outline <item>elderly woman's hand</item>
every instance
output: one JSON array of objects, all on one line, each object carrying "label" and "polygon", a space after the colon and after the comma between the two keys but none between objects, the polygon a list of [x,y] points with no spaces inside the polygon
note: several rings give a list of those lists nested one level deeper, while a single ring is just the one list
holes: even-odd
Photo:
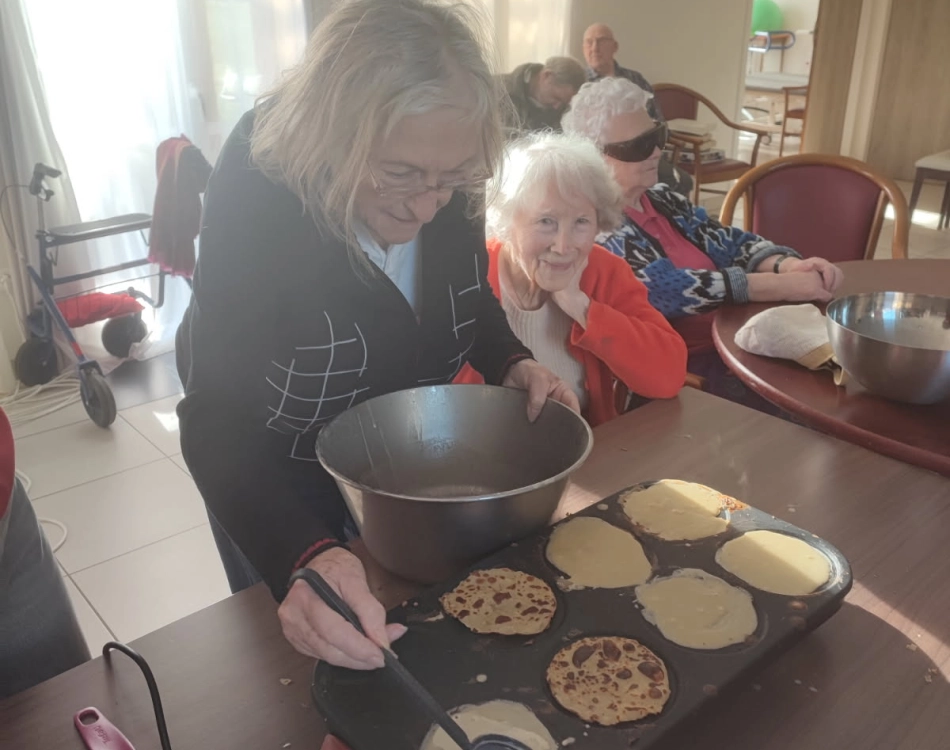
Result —
[{"label": "elderly woman's hand", "polygon": [[369,590],[364,568],[357,557],[344,548],[332,548],[314,558],[307,566],[320,574],[357,615],[367,636],[362,635],[342,617],[325,604],[304,581],[295,581],[278,611],[284,634],[293,647],[304,654],[343,667],[366,670],[384,667],[384,661],[381,649],[390,647],[390,643],[405,634],[407,628],[398,624],[386,624],[386,610]]},{"label": "elderly woman's hand", "polygon": [[776,274],[772,273],[755,273],[747,275],[750,302],[830,302],[834,295],[825,288],[825,278],[816,270],[810,270]]},{"label": "elderly woman's hand", "polygon": [[843,280],[843,272],[837,267],[823,258],[814,257],[805,259],[787,258],[779,265],[779,274],[815,271],[822,277],[822,286],[829,294],[834,294],[840,286]]},{"label": "elderly woman's hand", "polygon": [[533,360],[527,359],[518,362],[509,368],[502,382],[503,386],[521,389],[528,391],[528,419],[533,423],[540,414],[547,399],[551,398],[564,404],[576,412],[581,411],[578,398],[566,383],[549,370]]},{"label": "elderly woman's hand", "polygon": [[569,284],[563,289],[554,292],[550,295],[554,303],[566,314],[583,328],[587,329],[589,308],[591,301],[589,296],[580,289],[580,280],[589,261],[589,255],[577,264],[577,269]]}]

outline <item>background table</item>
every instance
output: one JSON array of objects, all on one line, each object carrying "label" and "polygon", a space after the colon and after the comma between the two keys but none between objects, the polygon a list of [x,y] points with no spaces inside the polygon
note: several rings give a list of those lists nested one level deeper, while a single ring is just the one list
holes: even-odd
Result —
[{"label": "background table", "polygon": [[[950,401],[926,406],[903,404],[872,395],[855,382],[842,389],[836,386],[828,371],[813,372],[792,362],[749,354],[735,344],[735,334],[751,317],[773,305],[749,304],[721,308],[716,316],[713,329],[714,341],[726,365],[750,388],[771,402],[820,430],[912,464],[950,475]],[[844,282],[838,296],[884,290],[950,296],[950,260],[917,259],[846,262],[838,265],[844,272]]]},{"label": "background table", "polygon": [[[663,748],[704,747],[738,750],[791,750],[853,747],[862,750],[941,750],[950,736],[950,585],[950,480],[688,388],[675,401],[655,402],[596,429],[594,451],[567,491],[561,512],[575,511],[636,482],[666,477],[704,481],[819,534],[838,546],[852,562],[856,583],[841,612],[782,657],[717,701]],[[174,750],[282,750],[317,750],[324,730],[307,694],[312,662],[294,653],[281,637],[273,603],[261,585],[140,639],[134,644],[151,662],[163,696]],[[0,748],[81,749],[71,722],[73,712],[95,705],[125,732],[138,750],[159,748],[146,687],[135,666],[117,654],[111,671],[100,658],[0,704]],[[388,605],[395,605],[415,589],[372,568],[372,586]]]}]

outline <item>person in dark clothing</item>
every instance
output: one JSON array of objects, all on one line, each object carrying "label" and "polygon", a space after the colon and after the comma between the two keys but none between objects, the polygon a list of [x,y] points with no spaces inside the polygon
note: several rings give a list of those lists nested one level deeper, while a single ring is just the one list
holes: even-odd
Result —
[{"label": "person in dark clothing", "polygon": [[[472,10],[425,0],[356,0],[336,6],[313,35],[303,62],[235,128],[224,147],[207,187],[193,297],[177,336],[178,365],[186,391],[179,412],[183,456],[206,503],[233,590],[263,579],[281,603],[279,614],[286,637],[300,652],[343,666],[366,669],[383,666],[382,651],[406,629],[385,623],[385,612],[369,591],[362,564],[345,546],[350,520],[338,488],[314,455],[318,430],[342,411],[369,398],[419,385],[448,384],[467,362],[492,383],[528,390],[528,418],[535,418],[549,396],[578,409],[577,399],[565,384],[537,363],[512,333],[488,283],[483,220],[472,219],[477,199],[499,159],[503,143],[497,86],[481,49]],[[368,638],[358,633],[300,582],[288,590],[289,576],[304,565],[320,572],[359,616]]]},{"label": "person in dark clothing", "polygon": [[525,63],[506,75],[502,76],[502,82],[512,106],[506,112],[506,126],[510,135],[547,130],[561,131],[560,119],[568,107],[571,99],[587,79],[583,66],[571,57],[551,57],[543,65],[539,63]]},{"label": "person in dark clothing", "polygon": [[[615,56],[619,46],[612,30],[606,24],[595,23],[585,31],[583,42],[584,55],[588,66],[586,73],[588,81],[597,81],[606,77],[618,77],[627,79],[648,93],[653,95],[653,88],[644,76],[637,71],[623,67],[616,62]],[[688,173],[675,167],[667,155],[663,154],[660,159],[658,170],[658,183],[666,185],[675,192],[688,197],[693,189],[693,179]],[[660,123],[667,121],[655,97],[651,97],[647,110],[652,119]]]},{"label": "person in dark clothing", "polygon": [[25,488],[16,476],[13,432],[5,413],[0,409],[0,699],[10,696],[81,664],[91,657],[73,609],[57,561],[39,524]]}]

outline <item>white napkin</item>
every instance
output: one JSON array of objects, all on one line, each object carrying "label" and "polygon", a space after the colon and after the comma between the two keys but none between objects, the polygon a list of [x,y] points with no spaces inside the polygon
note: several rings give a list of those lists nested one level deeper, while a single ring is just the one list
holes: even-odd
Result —
[{"label": "white napkin", "polygon": [[751,317],[735,335],[735,343],[745,351],[758,355],[792,360],[812,370],[827,369],[834,371],[836,384],[843,385],[845,381],[844,372],[834,358],[834,354],[827,331],[825,317],[816,306],[809,304],[776,306]]}]

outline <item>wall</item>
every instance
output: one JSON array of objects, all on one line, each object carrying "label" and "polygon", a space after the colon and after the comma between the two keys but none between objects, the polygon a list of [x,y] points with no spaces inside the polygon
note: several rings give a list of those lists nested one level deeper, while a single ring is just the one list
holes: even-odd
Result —
[{"label": "wall", "polygon": [[[821,0],[776,0],[783,13],[783,29],[790,30],[796,33],[796,44],[784,52],[784,59],[780,52],[769,52],[762,63],[764,71],[777,71],[781,68],[783,72],[804,75],[809,75],[812,60],[814,39],[812,33],[815,27]],[[757,68],[759,64],[758,55],[754,55],[754,62]]]},{"label": "wall", "polygon": [[[699,91],[712,101],[729,117],[738,118],[744,81],[749,28],[751,21],[751,0],[644,0],[576,0],[572,4],[571,27],[571,54],[583,61],[582,38],[585,30],[591,23],[602,22],[611,26],[620,45],[617,58],[621,65],[641,71],[651,83],[678,83]],[[721,128],[716,136],[720,146],[731,152],[736,145],[732,131]],[[702,112],[699,119],[711,122],[716,118]]]},{"label": "wall", "polygon": [[806,30],[813,30],[818,14],[820,0],[775,0],[783,12],[784,28],[795,31]]},{"label": "wall", "polygon": [[950,148],[950,57],[947,48],[950,29],[950,0],[896,0],[892,9],[875,111],[870,130],[867,160],[872,166],[893,178],[912,179],[915,171],[914,162],[923,156]]}]

